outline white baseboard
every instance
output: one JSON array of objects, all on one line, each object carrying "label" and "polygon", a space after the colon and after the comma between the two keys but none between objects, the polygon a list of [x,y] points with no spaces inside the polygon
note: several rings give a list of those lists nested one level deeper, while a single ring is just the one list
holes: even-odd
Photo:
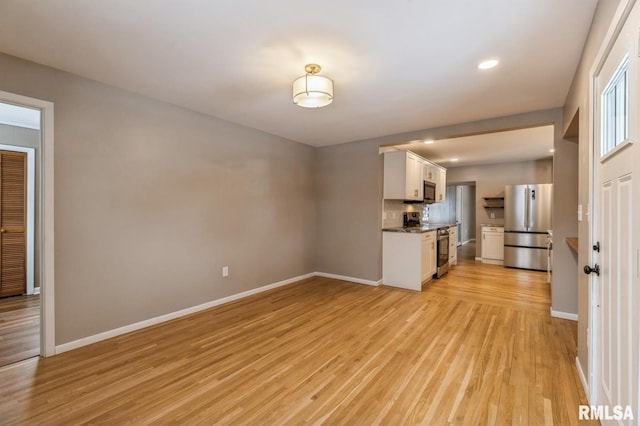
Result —
[{"label": "white baseboard", "polygon": [[504,265],[504,261],[498,260],[489,259],[475,258],[483,263],[487,264],[500,265]]},{"label": "white baseboard", "polygon": [[578,315],[576,314],[563,312],[559,311],[554,311],[551,307],[550,309],[550,313],[552,317],[563,319],[578,321]]},{"label": "white baseboard", "polygon": [[336,279],[374,286],[379,286],[382,280],[376,281],[367,280],[333,274],[314,272],[271,284],[219,299],[163,315],[138,322],[83,338],[55,346],[55,354],[59,354],[65,352],[121,335],[135,331],[204,310],[273,289],[316,276]]},{"label": "white baseboard", "polygon": [[373,286],[381,286],[382,280],[375,281],[356,278],[345,276],[319,272],[317,272],[313,275],[328,278],[342,280],[362,284]]},{"label": "white baseboard", "polygon": [[580,361],[578,357],[576,357],[576,367],[578,371],[579,376],[582,383],[585,394],[587,398],[588,403],[589,401],[589,397],[590,395],[588,383],[582,369]]},{"label": "white baseboard", "polygon": [[290,284],[317,275],[314,273],[310,273],[243,292],[177,311],[131,324],[111,330],[55,346],[55,353],[58,354],[85,346],[94,343],[124,334],[128,333],[177,318],[188,315],[207,309],[256,294],[272,289]]}]

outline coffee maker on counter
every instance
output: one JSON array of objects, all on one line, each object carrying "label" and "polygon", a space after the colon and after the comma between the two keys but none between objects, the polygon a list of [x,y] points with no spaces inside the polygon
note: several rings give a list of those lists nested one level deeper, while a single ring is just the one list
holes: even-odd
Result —
[{"label": "coffee maker on counter", "polygon": [[403,227],[420,227],[421,225],[421,213],[419,212],[404,212],[403,215]]}]

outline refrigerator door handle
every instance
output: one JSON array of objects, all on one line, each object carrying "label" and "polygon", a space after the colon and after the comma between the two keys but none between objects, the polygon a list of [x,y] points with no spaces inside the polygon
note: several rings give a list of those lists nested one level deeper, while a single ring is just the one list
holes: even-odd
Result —
[{"label": "refrigerator door handle", "polygon": [[536,191],[533,187],[529,187],[529,196],[527,202],[527,231],[531,231],[534,227],[534,223],[535,214],[534,216],[533,211],[536,201]]},{"label": "refrigerator door handle", "polygon": [[528,194],[529,190],[527,186],[524,189],[524,221],[523,226],[524,224],[524,230],[527,231],[529,230],[529,212],[528,208],[529,204],[528,199]]}]

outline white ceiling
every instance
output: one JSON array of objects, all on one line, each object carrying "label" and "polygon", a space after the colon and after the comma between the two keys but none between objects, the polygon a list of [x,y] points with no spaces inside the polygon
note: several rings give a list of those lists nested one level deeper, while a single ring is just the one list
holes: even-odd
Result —
[{"label": "white ceiling", "polygon": [[[0,51],[60,69],[310,145],[321,146],[561,106],[578,63],[597,0],[471,0],[449,1],[423,0],[329,0],[312,2],[303,0],[108,0],[0,0]],[[291,100],[291,83],[311,61],[323,66],[323,74],[335,80],[335,102],[328,107],[310,110],[295,106]],[[500,58],[500,65],[492,71],[477,71],[477,62],[489,57]]]},{"label": "white ceiling", "polygon": [[[432,144],[425,144],[422,140],[394,146],[398,149],[409,150],[436,163],[448,168],[482,164],[490,164],[551,158],[553,154],[551,150],[554,144],[554,125],[543,126],[484,134],[437,140]],[[456,161],[452,161],[455,157]]]}]

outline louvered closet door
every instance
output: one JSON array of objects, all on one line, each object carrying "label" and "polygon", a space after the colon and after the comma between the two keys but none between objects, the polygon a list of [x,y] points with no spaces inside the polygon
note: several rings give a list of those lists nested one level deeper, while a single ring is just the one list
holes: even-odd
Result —
[{"label": "louvered closet door", "polygon": [[5,151],[0,151],[0,297],[26,293],[26,162],[27,158],[26,153]]}]

